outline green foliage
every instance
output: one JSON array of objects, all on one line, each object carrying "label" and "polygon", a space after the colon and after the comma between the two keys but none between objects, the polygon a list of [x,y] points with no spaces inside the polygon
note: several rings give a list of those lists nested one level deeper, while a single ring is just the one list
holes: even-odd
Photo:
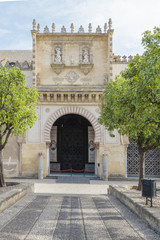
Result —
[{"label": "green foliage", "polygon": [[102,106],[101,115],[99,119],[100,123],[105,125],[109,131],[113,131],[114,129],[118,129],[119,133],[123,135],[127,135],[133,140],[137,142],[139,148],[144,152],[160,147],[160,28],[155,27],[153,32],[147,31],[143,34],[142,43],[144,47],[145,51],[142,56],[136,55],[131,61],[125,71],[122,72],[120,76],[117,76],[115,82],[108,82],[106,88],[105,92],[104,97],[105,104]]},{"label": "green foliage", "polygon": [[28,87],[25,83],[25,76],[21,72],[19,68],[14,67],[8,70],[5,68],[0,68],[0,150],[2,150],[7,142],[7,140],[10,134],[21,135],[25,133],[27,129],[32,127],[36,119],[35,107],[38,103],[38,93],[36,88],[32,88]]}]

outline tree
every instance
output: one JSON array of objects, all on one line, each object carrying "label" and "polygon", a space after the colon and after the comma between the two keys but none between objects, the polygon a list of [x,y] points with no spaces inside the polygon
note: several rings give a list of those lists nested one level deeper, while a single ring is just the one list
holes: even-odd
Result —
[{"label": "tree", "polygon": [[116,78],[115,82],[108,82],[106,88],[104,96],[104,103],[102,106],[101,115],[99,119],[100,123],[105,125],[110,132],[117,128],[121,135],[127,135],[137,143],[139,154],[139,180],[138,189],[141,190],[141,179],[144,178],[144,162],[146,152],[160,147],[160,28],[155,27],[152,32],[147,30],[143,35],[142,40],[142,44],[145,50],[142,56],[136,55],[130,62],[125,70],[118,76]]},{"label": "tree", "polygon": [[22,74],[19,68],[14,67],[7,70],[7,68],[0,68],[0,187],[5,186],[4,178],[3,173],[3,167],[1,153],[7,143],[9,136],[12,135],[21,136],[26,132],[29,127],[31,128],[36,120],[36,116],[35,107],[38,103],[38,93],[36,88],[32,88],[28,87],[25,83],[25,75]]}]

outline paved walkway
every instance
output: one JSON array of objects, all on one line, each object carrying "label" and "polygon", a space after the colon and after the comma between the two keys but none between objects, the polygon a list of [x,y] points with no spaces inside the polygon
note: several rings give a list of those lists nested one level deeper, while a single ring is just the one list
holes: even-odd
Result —
[{"label": "paved walkway", "polygon": [[[106,186],[108,185],[99,182],[98,184],[78,183],[78,178],[76,184],[72,183],[73,179],[67,180],[72,182],[70,184],[63,183],[51,184],[51,182],[43,181],[44,185],[48,183],[48,187],[58,187],[64,191],[65,187],[70,188],[70,195],[66,194],[67,190],[62,194],[48,193],[38,194],[28,194],[13,205],[0,213],[0,239],[5,240],[20,240],[24,239],[29,240],[107,240],[137,240],[141,239],[150,240],[159,240],[160,236],[150,229],[147,224],[143,220],[139,218],[113,197],[106,194]],[[75,192],[75,187],[79,190],[79,186],[83,186],[84,191],[83,194],[79,194],[73,195]],[[105,190],[105,194],[98,192],[98,187]],[[95,188],[94,192],[88,192],[89,186]],[[59,182],[63,179],[59,178]]]}]

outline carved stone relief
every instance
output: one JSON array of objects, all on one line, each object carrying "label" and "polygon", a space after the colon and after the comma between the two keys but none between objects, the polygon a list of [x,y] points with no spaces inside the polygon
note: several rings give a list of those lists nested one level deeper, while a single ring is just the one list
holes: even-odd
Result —
[{"label": "carved stone relief", "polygon": [[82,44],[80,47],[80,70],[86,75],[90,72],[93,67],[92,58],[93,58],[92,53],[92,47],[91,43],[87,43],[89,44]]},{"label": "carved stone relief", "polygon": [[62,71],[64,67],[63,60],[63,47],[61,43],[55,43],[53,47],[52,61],[51,66],[56,74],[59,75]]},{"label": "carved stone relief", "polygon": [[54,59],[54,63],[59,64],[63,63],[62,62],[62,49],[60,47],[56,47],[55,50]]},{"label": "carved stone relief", "polygon": [[[58,75],[62,72],[65,67],[70,67],[75,68],[79,67],[82,72],[86,75],[90,72],[93,67],[92,45],[91,42],[85,43],[77,43],[79,42],[72,43],[73,46],[70,45],[72,44],[67,42],[66,43],[56,42],[53,46],[52,62],[51,65],[55,73]],[[73,70],[69,75],[70,76],[66,75],[66,79],[72,84],[76,81],[76,77],[77,77]],[[63,52],[65,52],[65,57],[63,53]]]},{"label": "carved stone relief", "polygon": [[46,113],[49,113],[50,111],[49,107],[48,109],[47,107],[45,110]]},{"label": "carved stone relief", "polygon": [[91,78],[83,77],[85,78],[81,78],[80,81],[82,81],[84,85],[89,85],[92,80]]},{"label": "carved stone relief", "polygon": [[68,82],[72,84],[76,82],[79,78],[79,75],[74,71],[73,70],[69,71],[66,75],[65,78]]},{"label": "carved stone relief", "polygon": [[90,72],[93,66],[93,64],[81,64],[80,67],[81,71],[86,75]]},{"label": "carved stone relief", "polygon": [[60,85],[64,79],[65,78],[55,77],[54,76],[53,81],[54,81],[56,85]]},{"label": "carved stone relief", "polygon": [[90,62],[89,51],[88,49],[84,49],[82,55],[82,63],[87,64]]},{"label": "carved stone relief", "polygon": [[55,73],[58,75],[61,73],[64,67],[64,64],[51,64],[51,65],[53,68]]},{"label": "carved stone relief", "polygon": [[100,113],[101,112],[100,108],[96,108],[95,111],[95,112]]}]

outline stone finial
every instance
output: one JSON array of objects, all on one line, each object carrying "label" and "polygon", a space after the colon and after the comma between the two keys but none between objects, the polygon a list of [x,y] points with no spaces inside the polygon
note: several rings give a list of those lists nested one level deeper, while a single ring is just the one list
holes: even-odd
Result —
[{"label": "stone finial", "polygon": [[121,61],[126,62],[127,62],[127,57],[125,55],[123,56],[122,57],[123,60]]},{"label": "stone finial", "polygon": [[52,23],[52,33],[56,32],[55,31],[55,23]]},{"label": "stone finial", "polygon": [[38,24],[37,27],[37,31],[39,34],[40,30],[40,24]]},{"label": "stone finial", "polygon": [[113,60],[116,62],[120,62],[121,61],[121,57],[118,55],[119,56],[114,56],[113,54]]},{"label": "stone finial", "polygon": [[104,26],[104,33],[108,32],[107,31],[107,23],[105,23]]},{"label": "stone finial", "polygon": [[30,67],[30,66],[28,62],[29,61],[24,61],[22,64],[22,69],[29,69]]},{"label": "stone finial", "polygon": [[66,33],[66,27],[65,29],[64,24],[61,29],[61,33]]},{"label": "stone finial", "polygon": [[130,55],[129,57],[128,55],[128,59],[130,62],[133,58],[134,57]]},{"label": "stone finial", "polygon": [[78,33],[84,33],[84,29],[82,25],[81,25],[79,29]]},{"label": "stone finial", "polygon": [[72,22],[70,29],[71,27],[71,33],[74,33],[74,24]]},{"label": "stone finial", "polygon": [[44,32],[45,33],[49,33],[49,28],[46,26],[45,25]]},{"label": "stone finial", "polygon": [[90,22],[88,28],[89,33],[92,33],[92,26]]},{"label": "stone finial", "polygon": [[1,59],[1,64],[3,68],[6,64],[8,60],[8,58],[6,56],[2,61]]},{"label": "stone finial", "polygon": [[109,29],[110,31],[112,28],[112,20],[113,19],[109,18],[109,23],[108,21]]},{"label": "stone finial", "polygon": [[34,18],[32,24],[33,26],[33,30],[36,30],[36,20]]},{"label": "stone finial", "polygon": [[98,27],[96,29],[96,33],[102,33],[100,26],[98,24]]},{"label": "stone finial", "polygon": [[117,57],[117,61],[120,62],[121,60],[121,56],[119,54]]}]

